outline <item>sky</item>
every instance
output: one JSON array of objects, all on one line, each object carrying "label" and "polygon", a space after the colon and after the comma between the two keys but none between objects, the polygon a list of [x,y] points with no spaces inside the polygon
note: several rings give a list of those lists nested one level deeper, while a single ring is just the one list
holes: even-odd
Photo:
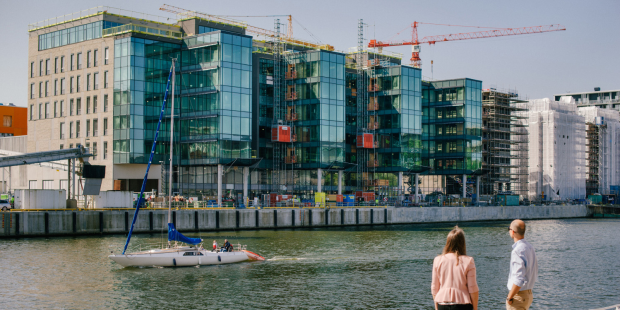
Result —
[{"label": "sky", "polygon": [[[293,14],[294,37],[311,41],[317,38],[323,43],[333,45],[337,50],[346,51],[357,44],[357,25],[360,18],[367,24],[365,28],[366,39],[389,40],[408,40],[411,36],[410,26],[413,21],[442,24],[506,28],[561,24],[568,30],[548,33],[438,43],[431,46],[423,44],[421,53],[423,76],[434,79],[471,78],[481,80],[484,88],[515,89],[523,99],[544,98],[563,93],[592,91],[595,86],[605,90],[620,90],[620,17],[620,0],[581,1],[430,1],[351,1],[347,0],[279,1],[238,0],[232,1],[218,1],[164,0],[168,2],[115,0],[103,1],[80,0],[40,1],[25,0],[15,1],[4,0],[0,13],[0,41],[3,45],[0,49],[0,102],[26,106],[28,94],[28,24],[102,5],[167,17],[175,16],[158,9],[165,3],[210,14],[231,16],[284,15]],[[424,36],[487,30],[483,29],[422,24],[418,26],[418,35],[421,40]],[[274,17],[235,17],[258,27],[273,29]],[[411,46],[384,48],[390,51],[403,54],[403,63],[408,65],[411,54]],[[431,74],[431,59],[434,63]]]}]

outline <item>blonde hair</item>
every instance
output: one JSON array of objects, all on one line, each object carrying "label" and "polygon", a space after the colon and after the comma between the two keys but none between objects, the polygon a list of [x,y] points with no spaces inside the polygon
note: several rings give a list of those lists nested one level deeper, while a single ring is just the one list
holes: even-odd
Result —
[{"label": "blonde hair", "polygon": [[442,255],[450,253],[455,253],[457,260],[457,266],[458,264],[460,255],[466,255],[466,245],[464,231],[456,225],[453,230],[451,230],[447,237],[446,244],[443,250]]}]

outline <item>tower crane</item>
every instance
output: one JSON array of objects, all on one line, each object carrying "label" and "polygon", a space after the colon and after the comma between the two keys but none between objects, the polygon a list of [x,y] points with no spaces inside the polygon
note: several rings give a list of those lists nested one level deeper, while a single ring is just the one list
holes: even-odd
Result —
[{"label": "tower crane", "polygon": [[[557,24],[541,26],[536,26],[516,28],[494,28],[490,30],[442,35],[428,36],[418,40],[418,24],[426,24],[452,26],[459,26],[457,25],[451,25],[415,22],[411,23],[412,31],[412,36],[410,41],[384,41],[370,40],[368,47],[373,48],[379,48],[393,46],[397,46],[412,45],[412,53],[411,62],[414,67],[420,68],[421,64],[420,51],[420,45],[426,43],[430,45],[439,42],[488,38],[506,36],[541,33],[556,31],[563,31],[567,29],[563,26]],[[478,27],[482,29],[487,27]]]},{"label": "tower crane", "polygon": [[[183,18],[197,17],[209,20],[230,24],[244,28],[248,32],[273,38],[279,35],[274,31],[246,24],[247,23],[222,16],[209,14],[180,8],[172,5],[164,4],[158,9],[163,11],[175,14],[180,17]],[[288,27],[286,36],[279,38],[283,41],[308,47],[328,50],[333,51],[334,47],[327,44],[318,44],[309,42],[304,40],[296,39],[292,37],[293,32],[292,19],[292,15],[284,15],[288,17]],[[271,15],[263,17],[271,17],[277,15]],[[247,17],[260,17],[258,16],[244,16]]]}]

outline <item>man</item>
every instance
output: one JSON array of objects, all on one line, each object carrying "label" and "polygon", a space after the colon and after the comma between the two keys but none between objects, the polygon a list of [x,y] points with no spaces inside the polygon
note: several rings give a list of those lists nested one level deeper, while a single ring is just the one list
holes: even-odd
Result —
[{"label": "man", "polygon": [[230,249],[231,245],[227,239],[225,239],[224,248],[226,252],[230,252]]},{"label": "man", "polygon": [[509,229],[509,234],[514,241],[513,248],[511,255],[510,266],[510,271],[508,281],[508,286],[509,292],[506,301],[506,310],[527,310],[531,305],[533,300],[532,289],[538,277],[538,269],[536,256],[533,246],[528,242],[524,238],[526,228],[525,223],[521,220],[517,219],[512,222]]}]

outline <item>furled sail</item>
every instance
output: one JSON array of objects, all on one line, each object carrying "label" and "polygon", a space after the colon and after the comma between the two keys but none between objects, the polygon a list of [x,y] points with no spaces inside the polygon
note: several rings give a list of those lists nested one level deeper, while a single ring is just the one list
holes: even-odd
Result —
[{"label": "furled sail", "polygon": [[185,243],[194,245],[198,244],[202,242],[202,239],[198,238],[190,238],[185,236],[176,230],[176,229],[173,223],[168,223],[168,241],[177,241]]}]

